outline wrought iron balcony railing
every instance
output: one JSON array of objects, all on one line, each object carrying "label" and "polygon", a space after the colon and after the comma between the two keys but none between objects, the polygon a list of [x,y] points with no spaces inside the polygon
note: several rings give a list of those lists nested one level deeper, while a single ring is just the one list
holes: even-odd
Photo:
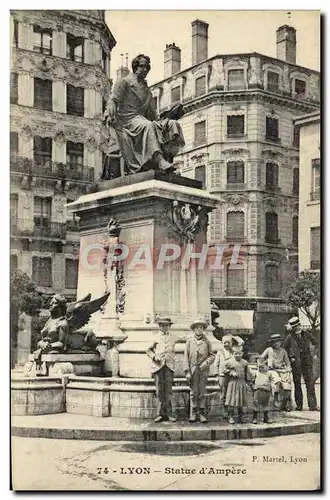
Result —
[{"label": "wrought iron balcony railing", "polygon": [[11,218],[10,227],[11,235],[17,236],[38,237],[52,238],[61,239],[65,239],[66,229],[66,225],[61,223],[51,222],[45,222],[45,218],[42,224],[34,222],[34,219],[29,219]]},{"label": "wrought iron balcony railing", "polygon": [[227,181],[226,188],[226,189],[231,190],[243,190],[247,188],[247,184],[245,183],[228,183]]},{"label": "wrought iron balcony railing", "polygon": [[78,180],[92,183],[94,180],[94,168],[83,166],[72,166],[69,164],[54,162],[49,159],[44,158],[42,162],[38,162],[34,160],[16,155],[17,154],[11,154],[10,159],[10,171],[30,175],[42,176],[49,177],[72,180]]}]

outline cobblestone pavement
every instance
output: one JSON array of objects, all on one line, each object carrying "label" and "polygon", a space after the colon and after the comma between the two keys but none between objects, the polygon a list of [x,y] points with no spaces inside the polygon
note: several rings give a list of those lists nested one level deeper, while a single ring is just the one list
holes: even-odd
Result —
[{"label": "cobblestone pavement", "polygon": [[17,490],[170,490],[240,490],[266,489],[281,490],[291,489],[304,490],[318,490],[320,479],[320,434],[314,433],[239,441],[191,442],[107,442],[22,438],[12,437],[13,471],[13,488]]}]

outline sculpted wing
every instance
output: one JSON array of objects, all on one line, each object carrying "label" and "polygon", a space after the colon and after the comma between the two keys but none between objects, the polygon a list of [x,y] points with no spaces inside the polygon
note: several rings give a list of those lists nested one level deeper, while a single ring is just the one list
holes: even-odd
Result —
[{"label": "sculpted wing", "polygon": [[78,304],[90,301],[91,297],[91,294],[89,293],[81,299],[75,302],[71,302],[67,303],[67,317],[69,317],[72,313],[73,310],[76,306]]},{"label": "sculpted wing", "polygon": [[80,329],[88,323],[90,319],[92,314],[100,310],[103,304],[105,304],[110,294],[111,293],[107,293],[91,301],[91,294],[89,294],[81,300],[76,302],[72,307],[70,313],[68,310],[67,319],[71,331]]}]

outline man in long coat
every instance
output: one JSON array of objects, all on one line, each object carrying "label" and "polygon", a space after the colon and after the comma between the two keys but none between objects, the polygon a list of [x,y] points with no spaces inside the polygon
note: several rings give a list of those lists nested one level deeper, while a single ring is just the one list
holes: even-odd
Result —
[{"label": "man in long coat", "polygon": [[287,352],[291,363],[292,373],[294,385],[295,399],[297,410],[302,410],[303,406],[303,397],[301,385],[301,377],[303,376],[306,386],[307,395],[309,410],[314,411],[319,411],[317,404],[315,390],[315,384],[313,372],[313,358],[311,353],[310,344],[318,344],[311,334],[307,331],[303,331],[298,317],[291,318],[286,326],[289,333],[285,339],[283,345],[284,348]]},{"label": "man in long coat", "polygon": [[151,93],[145,79],[150,70],[150,57],[141,54],[132,60],[132,73],[116,82],[113,89],[107,108],[104,114],[107,125],[115,129],[121,152],[130,173],[135,173],[155,168],[164,171],[173,171],[173,158],[184,144],[182,129],[177,121],[169,118],[158,120]]},{"label": "man in long coat", "polygon": [[173,414],[172,403],[172,390],[175,366],[175,345],[179,339],[174,335],[170,333],[170,329],[172,322],[170,318],[164,317],[160,317],[158,320],[159,331],[156,335],[152,343],[145,352],[152,361],[151,368],[152,375],[155,381],[157,404],[157,415],[155,419],[156,423],[166,420],[174,422],[177,420]]}]

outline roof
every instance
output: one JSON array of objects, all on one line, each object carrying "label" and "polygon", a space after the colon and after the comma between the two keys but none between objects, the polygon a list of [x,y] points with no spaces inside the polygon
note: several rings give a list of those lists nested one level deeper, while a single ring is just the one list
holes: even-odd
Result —
[{"label": "roof", "polygon": [[315,74],[320,75],[320,72],[315,70],[285,61],[280,59],[256,52],[248,53],[221,54],[217,54],[211,57],[193,65],[179,71],[168,77],[158,81],[150,85],[151,87],[155,86],[183,73],[185,73],[200,65],[218,58],[231,57],[239,58],[240,57],[261,57],[273,61],[277,61],[282,64],[284,63],[292,67],[299,68]]},{"label": "roof", "polygon": [[308,125],[308,124],[320,122],[320,112],[318,111],[317,111],[304,115],[298,117],[293,120],[295,126],[301,126]]}]

